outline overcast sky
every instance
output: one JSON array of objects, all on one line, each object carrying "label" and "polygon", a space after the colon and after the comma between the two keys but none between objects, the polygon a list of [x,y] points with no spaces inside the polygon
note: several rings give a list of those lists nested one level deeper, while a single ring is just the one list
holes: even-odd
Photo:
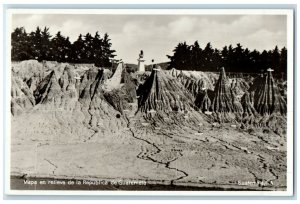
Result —
[{"label": "overcast sky", "polygon": [[129,63],[137,63],[138,54],[140,50],[144,50],[144,55],[146,60],[146,64],[151,62],[151,59],[155,59],[155,62],[163,62],[168,61],[167,54],[172,56],[172,51],[179,42],[187,41],[188,45],[197,40],[202,48],[210,41],[214,48],[221,48],[227,45],[240,43],[251,50],[256,49],[260,51],[264,49],[272,49],[277,45],[281,48],[287,44],[287,29],[286,16],[282,15],[116,15],[58,14],[35,14],[31,15],[23,14],[14,14],[12,20],[12,28],[24,26],[27,32],[33,31],[38,26],[43,27],[45,26],[50,27],[50,34],[55,35],[59,30],[65,36],[69,36],[72,42],[76,39],[81,32],[84,35],[88,32],[93,35],[98,30],[102,36],[107,32],[111,38],[112,48],[116,50],[117,58]]}]

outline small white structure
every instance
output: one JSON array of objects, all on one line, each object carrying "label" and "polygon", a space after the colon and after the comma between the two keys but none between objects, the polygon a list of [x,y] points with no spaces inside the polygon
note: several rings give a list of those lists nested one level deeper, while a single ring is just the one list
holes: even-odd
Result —
[{"label": "small white structure", "polygon": [[136,71],[141,72],[145,72],[145,62],[144,64],[145,60],[144,61],[143,56],[144,58],[143,51],[142,49],[139,55],[139,59],[137,59],[138,61],[138,70]]}]

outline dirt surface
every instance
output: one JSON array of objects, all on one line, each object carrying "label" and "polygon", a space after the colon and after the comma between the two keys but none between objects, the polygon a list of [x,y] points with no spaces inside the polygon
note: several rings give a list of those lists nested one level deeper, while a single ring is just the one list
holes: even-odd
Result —
[{"label": "dirt surface", "polygon": [[[230,126],[218,127],[210,127],[206,124],[198,126],[186,120],[186,126],[177,126],[176,122],[181,118],[174,117],[171,122],[154,127],[139,118],[127,117],[127,127],[117,130],[112,135],[99,132],[95,133],[82,126],[82,135],[73,136],[74,140],[63,141],[68,137],[63,133],[56,141],[49,138],[50,135],[57,136],[56,131],[63,131],[58,127],[48,129],[49,133],[43,130],[43,138],[28,138],[28,134],[23,134],[24,137],[12,138],[12,175],[34,177],[67,178],[99,178],[143,180],[151,184],[157,184],[200,187],[205,186],[216,188],[251,189],[269,189],[276,190],[286,188],[286,150],[285,139],[273,134],[252,135],[235,129]],[[12,129],[25,129],[16,120]]]},{"label": "dirt surface", "polygon": [[[11,189],[92,190],[272,190],[286,190],[286,132],[276,133],[264,126],[242,129],[240,124],[236,122],[228,123],[217,123],[210,120],[209,116],[199,111],[193,110],[191,106],[181,106],[189,109],[175,110],[171,106],[167,109],[160,105],[160,110],[155,110],[158,95],[162,98],[163,104],[177,104],[176,93],[184,94],[186,90],[177,91],[178,87],[183,89],[174,78],[170,84],[167,79],[171,77],[155,79],[159,85],[168,82],[168,86],[155,85],[157,92],[149,91],[152,95],[149,104],[146,112],[140,111],[140,107],[137,99],[130,103],[122,104],[122,113],[116,109],[121,104],[113,105],[123,98],[122,94],[118,96],[109,104],[103,95],[102,82],[106,87],[111,83],[105,83],[106,77],[96,68],[66,68],[60,64],[54,64],[49,68],[42,67],[36,62],[36,68],[32,68],[34,62],[23,63],[23,68],[29,67],[40,75],[32,75],[29,80],[22,67],[14,68],[17,83],[14,83],[13,107],[11,125]],[[46,179],[47,181],[94,180],[112,181],[123,180],[140,182],[144,185],[106,185],[100,184],[95,186],[87,185],[57,185],[23,184],[27,180],[41,181]],[[113,79],[114,90],[122,86],[119,73],[118,80]],[[39,100],[36,105],[32,100],[35,89]],[[27,80],[34,82],[34,87],[28,85]],[[49,80],[51,70],[56,71]],[[171,83],[173,89],[165,90]],[[25,89],[20,87],[29,86]]]}]

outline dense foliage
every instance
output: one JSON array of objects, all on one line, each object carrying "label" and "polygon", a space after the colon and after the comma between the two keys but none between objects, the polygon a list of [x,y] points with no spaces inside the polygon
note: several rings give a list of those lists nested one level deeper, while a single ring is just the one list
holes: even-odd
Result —
[{"label": "dense foliage", "polygon": [[45,60],[62,62],[77,63],[93,63],[97,66],[110,66],[110,59],[115,57],[114,53],[115,51],[111,49],[111,45],[109,37],[107,33],[105,33],[102,39],[97,31],[93,37],[89,32],[84,37],[80,34],[77,40],[71,43],[68,37],[63,36],[60,31],[53,37],[49,34],[49,28],[45,27],[42,31],[38,26],[34,32],[27,33],[23,27],[21,27],[14,30],[11,35],[11,43],[12,47],[11,52],[11,57],[12,61],[20,61],[32,59],[35,59],[39,61]]},{"label": "dense foliage", "polygon": [[287,50],[284,46],[280,51],[277,46],[272,50],[267,51],[265,50],[261,52],[254,50],[251,51],[247,48],[244,49],[241,44],[237,44],[235,48],[232,45],[226,46],[221,50],[213,49],[211,43],[207,43],[207,45],[202,49],[197,41],[193,45],[189,45],[185,42],[179,43],[173,51],[174,52],[173,56],[166,55],[170,59],[169,68],[174,68],[182,70],[212,71],[217,71],[220,67],[224,67],[227,72],[233,72],[256,73],[261,72],[261,70],[265,70],[268,68],[273,68],[275,73],[286,74],[287,70]]}]

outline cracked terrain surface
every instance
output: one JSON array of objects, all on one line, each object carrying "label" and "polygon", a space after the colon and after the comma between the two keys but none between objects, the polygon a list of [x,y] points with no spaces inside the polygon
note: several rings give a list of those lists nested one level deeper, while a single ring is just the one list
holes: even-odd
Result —
[{"label": "cracked terrain surface", "polygon": [[[56,129],[50,128],[44,130],[44,138],[38,135],[38,130],[28,129],[25,135],[21,131],[26,126],[33,126],[30,118],[21,125],[14,126],[13,130],[18,137],[12,139],[12,175],[21,176],[25,174],[30,177],[105,179],[123,179],[142,180],[150,184],[202,187],[212,188],[262,190],[281,190],[286,188],[286,153],[285,138],[271,133],[262,135],[258,134],[250,134],[225,125],[220,129],[204,123],[200,128],[195,128],[194,121],[186,121],[180,127],[176,123],[181,120],[178,116],[170,117],[167,124],[162,122],[153,126],[152,121],[136,116],[125,117],[121,123],[125,123],[126,127],[120,127],[110,134],[100,130],[92,131],[87,124],[77,128],[82,131],[82,135],[70,135],[68,139],[63,135],[56,134],[56,138],[50,141],[49,136],[61,129],[57,123]],[[47,117],[61,115],[68,117],[67,113],[51,113]],[[240,185],[247,182],[254,182],[258,185]],[[13,124],[19,124],[20,118],[15,118]],[[31,137],[26,137],[30,131]],[[263,135],[264,140],[260,139]],[[269,138],[268,142],[264,141]]]}]

